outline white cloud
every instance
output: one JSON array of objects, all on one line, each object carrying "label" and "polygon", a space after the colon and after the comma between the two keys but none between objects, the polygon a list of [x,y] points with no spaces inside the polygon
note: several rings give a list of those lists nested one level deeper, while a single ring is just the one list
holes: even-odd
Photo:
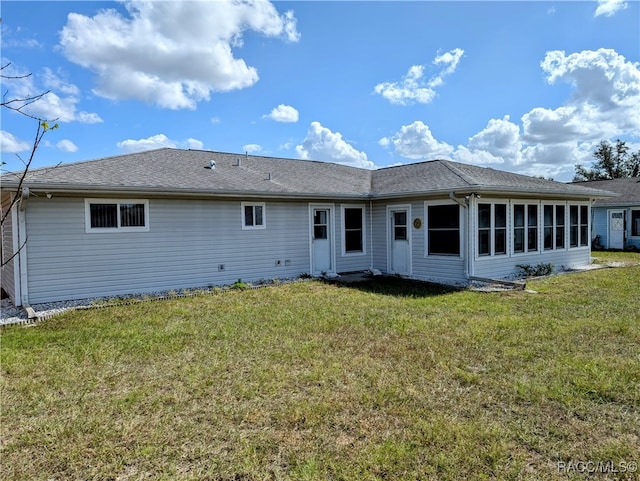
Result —
[{"label": "white cloud", "polygon": [[339,132],[333,132],[329,129],[321,125],[320,122],[315,121],[311,123],[306,136],[302,143],[296,146],[296,152],[301,159],[311,160],[330,161],[355,167],[366,168],[375,168],[374,163],[368,160],[366,153],[359,151],[343,139]]},{"label": "white cloud", "polygon": [[189,138],[184,141],[177,141],[170,139],[164,134],[157,134],[147,138],[139,139],[138,140],[128,139],[117,143],[117,147],[127,153],[138,152],[162,148],[185,148],[198,150],[202,150],[204,144],[197,139]]},{"label": "white cloud", "polygon": [[298,121],[299,117],[299,113],[294,107],[287,105],[281,104],[276,107],[268,114],[263,115],[263,118],[269,118],[273,120],[278,122],[282,122],[293,123]]},{"label": "white cloud", "polygon": [[258,71],[240,58],[235,58],[232,48],[241,46],[244,31],[251,30],[268,37],[280,37],[294,42],[300,38],[292,11],[281,15],[268,0],[238,2],[229,0],[182,2],[129,0],[124,2],[128,15],[123,15],[114,9],[104,9],[92,17],[70,12],[60,35],[60,48],[69,60],[97,73],[96,94],[112,99],[135,99],[169,109],[194,109],[198,101],[209,100],[211,92],[222,92],[249,87],[258,81]]},{"label": "white cloud", "polygon": [[392,136],[380,139],[379,144],[384,147],[393,146],[395,152],[403,157],[414,160],[425,160],[449,158],[454,150],[452,146],[444,142],[438,142],[434,137],[428,126],[422,122],[418,120],[409,125],[402,126],[398,132]]},{"label": "white cloud", "polygon": [[243,150],[248,153],[253,153],[258,152],[262,150],[262,148],[260,145],[256,144],[248,144],[243,146]]},{"label": "white cloud", "polygon": [[435,88],[441,86],[444,82],[444,78],[454,72],[464,52],[462,49],[457,48],[443,54],[436,56],[433,62],[434,65],[441,67],[440,72],[428,80],[424,79],[425,66],[417,65],[410,67],[406,75],[398,82],[385,82],[378,84],[374,87],[374,93],[381,95],[394,104],[401,105],[408,105],[415,102],[425,104],[431,102],[436,95]]},{"label": "white cloud", "polygon": [[564,104],[555,108],[535,107],[521,117],[521,126],[511,121],[508,114],[501,119],[490,119],[484,129],[469,138],[467,145],[452,146],[435,138],[427,125],[419,121],[401,127],[395,135],[380,139],[379,144],[405,158],[415,160],[446,158],[472,164],[501,164],[501,168],[531,175],[542,175],[560,180],[572,180],[575,163],[590,164],[593,160],[593,152],[601,139],[640,138],[640,65],[626,61],[624,57],[609,49],[601,49],[596,51],[584,51],[568,55],[560,51],[548,52],[541,64],[550,85],[559,80],[569,83],[573,88],[572,94]]},{"label": "white cloud", "polygon": [[608,16],[612,16],[619,11],[627,8],[627,2],[624,0],[597,0],[598,6],[594,14],[595,17],[602,15]]},{"label": "white cloud", "polygon": [[23,152],[28,150],[33,146],[29,142],[19,139],[12,134],[4,130],[0,130],[0,151],[8,153],[16,153]]},{"label": "white cloud", "polygon": [[485,128],[481,131],[469,138],[467,146],[459,145],[452,154],[452,158],[456,161],[473,164],[496,164],[517,165],[521,163],[521,155],[522,143],[519,126],[510,121],[510,117],[506,115],[501,119],[490,119]]},{"label": "white cloud", "polygon": [[24,48],[41,48],[44,46],[34,38],[23,38],[23,33],[20,27],[19,27],[14,31],[5,24],[1,24],[0,29],[2,40],[2,47],[5,48],[15,47]]},{"label": "white cloud", "polygon": [[433,62],[436,65],[442,65],[443,67],[442,71],[437,75],[431,78],[429,82],[429,87],[434,87],[442,85],[444,77],[453,73],[457,67],[460,60],[464,52],[461,48],[457,48],[448,52],[447,52],[436,57]]},{"label": "white cloud", "polygon": [[540,65],[547,75],[547,81],[551,84],[559,80],[571,84],[574,89],[572,97],[563,105],[553,110],[540,107],[533,109],[522,117],[525,140],[532,142],[560,143],[579,138],[585,140],[608,138],[615,135],[626,134],[640,137],[640,70],[638,64],[629,62],[621,55],[610,49],[600,49],[596,51],[584,51],[567,55],[562,51],[549,51]]},{"label": "white cloud", "polygon": [[3,84],[9,91],[9,98],[25,98],[34,97],[46,93],[36,101],[25,107],[23,111],[35,117],[62,122],[99,123],[104,122],[97,113],[91,113],[83,111],[78,112],[77,107],[80,102],[80,89],[75,85],[67,82],[47,67],[40,74],[28,76],[12,65],[3,71],[3,75],[22,78],[3,78]]},{"label": "white cloud", "polygon": [[197,139],[192,138],[188,138],[185,142],[186,146],[186,148],[194,150],[203,150],[204,146],[203,142]]},{"label": "white cloud", "polygon": [[56,144],[57,149],[64,152],[71,153],[75,152],[79,149],[78,148],[73,142],[67,139],[63,139]]}]

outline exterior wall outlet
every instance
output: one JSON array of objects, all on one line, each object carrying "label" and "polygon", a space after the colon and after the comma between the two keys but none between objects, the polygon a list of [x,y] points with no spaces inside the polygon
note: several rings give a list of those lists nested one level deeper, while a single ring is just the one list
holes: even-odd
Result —
[{"label": "exterior wall outlet", "polygon": [[275,266],[278,267],[282,265],[282,264],[281,260],[276,260],[275,262]]},{"label": "exterior wall outlet", "polygon": [[291,266],[291,261],[290,259],[286,259],[285,262],[285,266]]},{"label": "exterior wall outlet", "polygon": [[225,271],[225,264],[218,264],[218,271]]}]

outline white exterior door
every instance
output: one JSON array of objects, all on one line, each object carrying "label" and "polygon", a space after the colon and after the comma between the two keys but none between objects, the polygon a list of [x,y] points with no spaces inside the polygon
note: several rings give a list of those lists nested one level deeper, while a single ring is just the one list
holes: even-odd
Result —
[{"label": "white exterior door", "polygon": [[609,210],[608,221],[609,228],[608,233],[608,247],[611,249],[624,249],[624,210]]},{"label": "white exterior door", "polygon": [[311,216],[311,265],[312,275],[319,275],[325,273],[333,273],[334,269],[333,262],[333,235],[331,226],[332,218],[332,208],[324,206],[312,206],[310,210]]},{"label": "white exterior door", "polygon": [[408,208],[389,208],[389,235],[390,249],[389,254],[390,272],[395,274],[410,275],[410,264],[411,260],[409,217],[409,213]]}]

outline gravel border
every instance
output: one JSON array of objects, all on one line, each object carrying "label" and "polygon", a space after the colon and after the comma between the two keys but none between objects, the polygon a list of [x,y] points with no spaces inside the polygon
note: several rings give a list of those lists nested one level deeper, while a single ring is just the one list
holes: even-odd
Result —
[{"label": "gravel border", "polygon": [[[160,291],[109,297],[97,297],[78,300],[65,301],[37,304],[30,306],[35,313],[35,317],[29,318],[27,311],[21,307],[15,307],[9,299],[2,299],[0,309],[0,327],[18,324],[33,324],[70,310],[90,309],[152,301],[171,299],[181,297],[191,297],[197,295],[209,295],[234,289],[233,285],[222,286]],[[564,268],[554,275],[604,268],[626,267],[636,264],[624,262],[610,262],[602,264],[592,264],[570,268]],[[308,280],[305,278],[298,278],[294,279],[279,279],[253,285],[249,283],[247,289],[253,289]],[[472,290],[488,292],[513,289],[481,282],[472,282],[469,286]],[[523,280],[530,280],[534,278],[525,279],[519,278]]]},{"label": "gravel border", "polygon": [[78,310],[93,309],[138,303],[204,295],[211,295],[231,290],[246,289],[256,289],[265,287],[305,281],[305,277],[295,279],[280,279],[257,284],[251,284],[247,283],[247,287],[237,288],[232,285],[158,291],[107,297],[98,297],[75,300],[35,304],[30,306],[35,313],[35,317],[30,318],[25,308],[14,306],[10,299],[1,300],[0,321],[0,327],[18,324],[33,324],[50,318],[56,315],[72,310]]}]

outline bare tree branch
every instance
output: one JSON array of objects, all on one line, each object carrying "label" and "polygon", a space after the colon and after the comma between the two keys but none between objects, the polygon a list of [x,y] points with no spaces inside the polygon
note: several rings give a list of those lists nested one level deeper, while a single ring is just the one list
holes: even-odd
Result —
[{"label": "bare tree branch", "polygon": [[[19,98],[12,98],[7,100],[8,91],[4,91],[0,107],[16,112],[38,122],[34,138],[28,159],[25,161],[18,153],[17,155],[24,165],[24,169],[18,174],[18,181],[15,193],[12,194],[11,201],[2,210],[2,215],[0,219],[0,226],[3,227],[14,206],[18,203],[22,195],[22,190],[30,168],[35,156],[37,150],[45,134],[51,130],[57,129],[59,125],[57,123],[51,124],[57,120],[46,120],[35,116],[24,111],[25,108],[41,99],[51,91],[47,91],[36,95]],[[12,64],[8,63],[0,67],[0,78],[5,79],[21,79],[28,78],[31,74],[13,76],[5,74],[5,69]],[[7,259],[0,255],[0,266],[4,266],[16,257],[26,244],[27,240],[25,239],[22,245],[18,246],[17,250]],[[0,251],[2,248],[2,242],[0,239]]]}]

